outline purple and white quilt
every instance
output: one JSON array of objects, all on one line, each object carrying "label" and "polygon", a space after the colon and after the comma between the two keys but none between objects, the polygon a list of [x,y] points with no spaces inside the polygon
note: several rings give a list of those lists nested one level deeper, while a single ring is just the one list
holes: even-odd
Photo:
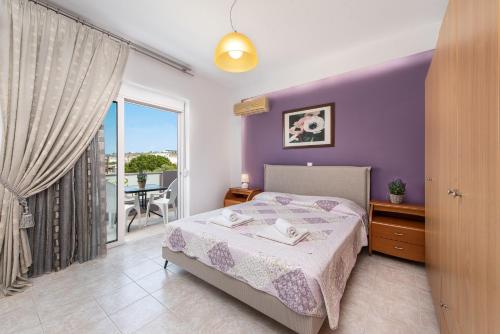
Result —
[{"label": "purple and white quilt", "polygon": [[[321,317],[327,315],[332,329],[337,327],[339,314],[339,305],[348,278],[361,248],[367,245],[367,216],[366,211],[353,202],[346,199],[333,197],[305,196],[280,193],[265,192],[256,196],[252,201],[230,207],[235,211],[255,218],[248,224],[231,229],[206,222],[209,218],[220,214],[220,209],[197,215],[168,224],[164,245],[174,252],[182,252],[186,255],[223,272],[277,298],[289,308],[302,315]],[[309,229],[310,234],[305,240],[294,246],[279,243],[256,236],[256,232],[265,225],[272,224],[279,217],[284,218],[297,227]]]}]

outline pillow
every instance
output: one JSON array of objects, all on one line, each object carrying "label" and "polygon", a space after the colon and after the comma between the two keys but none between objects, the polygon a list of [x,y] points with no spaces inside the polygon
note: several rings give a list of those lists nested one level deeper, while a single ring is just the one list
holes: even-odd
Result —
[{"label": "pillow", "polygon": [[292,205],[318,209],[326,212],[339,213],[358,216],[365,224],[367,224],[368,218],[366,211],[353,201],[344,198],[321,196],[311,196],[274,192],[262,192],[255,196],[253,200],[257,200],[267,202],[277,203],[283,206],[287,206]]}]

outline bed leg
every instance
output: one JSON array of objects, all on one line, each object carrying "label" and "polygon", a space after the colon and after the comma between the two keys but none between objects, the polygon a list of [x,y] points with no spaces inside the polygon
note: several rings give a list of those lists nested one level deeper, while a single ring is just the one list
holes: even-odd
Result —
[{"label": "bed leg", "polygon": [[167,268],[168,260],[165,260],[164,267],[165,270]]}]

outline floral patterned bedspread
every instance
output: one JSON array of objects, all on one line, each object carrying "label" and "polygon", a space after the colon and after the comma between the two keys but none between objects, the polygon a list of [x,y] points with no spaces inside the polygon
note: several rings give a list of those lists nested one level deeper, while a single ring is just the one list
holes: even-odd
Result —
[{"label": "floral patterned bedspread", "polygon": [[[327,315],[332,329],[337,327],[339,314],[339,305],[346,283],[361,248],[367,245],[367,212],[353,202],[342,198],[307,196],[265,192],[258,195],[252,201],[231,207],[234,211],[254,217],[254,222],[231,229],[206,222],[208,218],[220,214],[220,209],[197,215],[168,224],[164,245],[174,252],[180,252],[246,283],[257,289],[273,295],[288,307],[299,314],[321,317]],[[256,232],[265,225],[272,224],[279,217],[284,218],[297,227],[306,228],[311,233],[305,240],[294,246],[279,243],[256,236]]]}]

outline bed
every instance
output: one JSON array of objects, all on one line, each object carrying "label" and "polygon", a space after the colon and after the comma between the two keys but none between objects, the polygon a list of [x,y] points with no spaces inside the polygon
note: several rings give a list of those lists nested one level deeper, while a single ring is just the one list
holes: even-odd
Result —
[{"label": "bed", "polygon": [[[367,245],[367,210],[369,202],[370,167],[322,166],[313,167],[265,165],[265,191],[251,201],[231,207],[234,211],[252,216],[255,220],[248,224],[231,229],[209,223],[210,218],[219,214],[220,209],[193,216],[168,224],[163,247],[163,257],[300,334],[316,334],[327,317],[331,328],[337,328],[340,302],[348,278],[361,248]],[[294,247],[261,238],[257,235],[262,226],[272,224],[277,217],[285,218],[298,227],[307,228],[310,232],[309,237]]]}]

